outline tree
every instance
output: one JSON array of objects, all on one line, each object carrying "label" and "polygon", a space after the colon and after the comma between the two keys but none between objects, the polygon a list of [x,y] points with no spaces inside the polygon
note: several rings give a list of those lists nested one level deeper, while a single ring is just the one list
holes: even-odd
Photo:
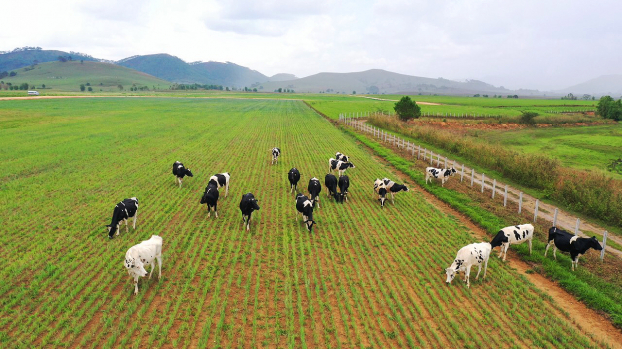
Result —
[{"label": "tree", "polygon": [[421,117],[421,109],[409,96],[405,96],[400,99],[400,101],[396,102],[394,106],[394,110],[401,120],[406,121],[410,119],[417,118]]},{"label": "tree", "polygon": [[93,91],[92,87],[89,86],[88,89],[89,92],[92,92]]},{"label": "tree", "polygon": [[42,88],[45,89],[46,87],[46,85],[44,84],[42,84]]},{"label": "tree", "polygon": [[16,76],[18,74],[14,71],[13,71],[9,73],[9,76],[12,77]]},{"label": "tree", "polygon": [[85,91],[85,86],[86,85],[82,84],[80,86],[80,91],[83,91],[81,92]]},{"label": "tree", "polygon": [[604,118],[613,120],[618,121],[622,120],[622,100],[615,101],[612,97],[608,96],[601,97],[597,106],[597,114]]},{"label": "tree", "polygon": [[120,84],[117,86],[119,90],[123,90],[123,86]]},{"label": "tree", "polygon": [[58,56],[58,60],[61,62],[65,62],[68,60],[63,56]]},{"label": "tree", "polygon": [[283,92],[282,91],[282,88],[278,88],[277,91],[279,93]]},{"label": "tree", "polygon": [[356,91],[353,91],[352,94],[355,95],[356,95]]},{"label": "tree", "polygon": [[472,97],[480,97],[480,94],[476,94]]}]

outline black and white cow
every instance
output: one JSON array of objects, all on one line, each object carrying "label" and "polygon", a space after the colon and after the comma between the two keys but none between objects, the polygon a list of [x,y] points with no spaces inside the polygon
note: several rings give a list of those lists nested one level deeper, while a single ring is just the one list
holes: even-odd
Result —
[{"label": "black and white cow", "polygon": [[278,162],[278,157],[280,156],[281,152],[279,148],[276,147],[271,150],[272,156],[272,164],[275,164],[273,163]]},{"label": "black and white cow", "polygon": [[564,230],[558,229],[556,226],[549,229],[548,243],[545,252],[545,258],[551,244],[554,244],[554,250],[553,255],[556,260],[556,250],[558,249],[564,252],[569,252],[572,260],[571,264],[573,272],[577,266],[578,268],[578,260],[581,255],[585,254],[588,249],[593,248],[596,250],[602,250],[603,248],[595,236],[591,238],[584,238],[576,236]]},{"label": "black and white cow", "polygon": [[[303,222],[310,233],[312,230],[312,228],[315,223],[313,220],[313,204],[311,200],[306,196],[302,194],[296,194],[296,207],[297,211],[301,214],[303,218]],[[296,214],[296,219],[298,222],[298,217]]]},{"label": "black and white cow", "polygon": [[113,215],[110,224],[106,226],[108,228],[109,238],[112,239],[115,233],[119,236],[119,227],[122,222],[125,222],[126,228],[126,232],[130,232],[126,221],[130,218],[133,218],[133,229],[135,229],[137,217],[138,204],[138,200],[135,196],[129,199],[125,199],[121,202],[116,205],[113,211]]},{"label": "black and white cow", "polygon": [[344,175],[345,176],[340,176],[338,180],[338,185],[340,192],[338,196],[338,200],[339,202],[343,202],[345,198],[346,203],[347,201],[347,197],[349,185],[350,185],[348,176]]},{"label": "black and white cow", "polygon": [[315,207],[316,202],[318,205],[318,209],[320,206],[319,201],[319,194],[321,191],[321,185],[319,179],[318,179],[314,177],[309,180],[308,189],[310,197],[310,199],[313,203]]},{"label": "black and white cow", "polygon": [[493,249],[498,246],[501,246],[499,256],[500,259],[503,253],[503,261],[505,261],[510,244],[519,244],[528,241],[529,244],[530,256],[532,251],[532,240],[534,232],[534,228],[532,224],[521,224],[523,225],[509,226],[501,229],[490,243]]},{"label": "black and white cow", "polygon": [[290,194],[293,190],[297,192],[297,183],[298,183],[300,179],[300,175],[299,171],[295,168],[292,168],[288,173],[288,179],[290,183]]},{"label": "black and white cow", "polygon": [[124,264],[130,276],[134,278],[134,294],[138,293],[138,279],[147,275],[146,267],[151,266],[151,272],[149,276],[150,280],[155,268],[156,260],[159,268],[159,274],[158,278],[161,279],[162,255],[162,237],[153,234],[150,239],[133,246],[126,252],[125,260]]},{"label": "black and white cow", "polygon": [[445,270],[447,276],[446,283],[450,284],[459,271],[463,271],[465,274],[465,281],[469,289],[470,287],[470,272],[471,266],[476,265],[479,267],[476,279],[477,280],[481,271],[482,265],[484,263],[484,274],[483,278],[485,278],[486,274],[488,260],[492,249],[490,243],[484,242],[480,243],[476,243],[465,246],[459,250],[455,259],[451,266]]},{"label": "black and white cow", "polygon": [[449,169],[440,169],[432,167],[427,167],[426,170],[426,174],[425,178],[426,180],[426,184],[434,178],[441,178],[442,183],[442,187],[444,184],[449,178],[451,176],[457,172],[453,167]]},{"label": "black and white cow", "polygon": [[242,214],[243,222],[246,226],[248,232],[250,229],[250,223],[252,212],[261,208],[257,205],[257,201],[252,193],[248,193],[243,195],[239,206]]},{"label": "black and white cow", "polygon": [[335,170],[338,170],[339,176],[342,176],[348,168],[355,168],[355,166],[350,162],[346,162],[338,160],[332,158],[330,159],[329,160],[329,172],[331,172]]},{"label": "black and white cow", "polygon": [[389,183],[393,184],[393,182],[389,180],[389,179],[385,177],[384,179],[379,179],[377,178],[374,183],[374,195],[379,194],[378,189],[379,191],[380,187],[385,187],[386,190],[386,188]]},{"label": "black and white cow", "polygon": [[332,174],[330,173],[325,176],[325,185],[327,189],[327,197],[333,196],[336,200],[337,198],[337,189],[338,181],[336,177]]},{"label": "black and white cow", "polygon": [[349,157],[339,152],[337,152],[335,156],[336,160],[341,160],[339,161],[347,162],[349,161]]},{"label": "black and white cow", "polygon": [[385,185],[383,184],[382,184],[378,186],[378,190],[377,190],[379,198],[378,199],[381,205],[381,208],[384,208],[384,204],[386,200],[386,195],[388,191],[387,190]]},{"label": "black and white cow", "polygon": [[200,204],[207,204],[207,209],[208,215],[207,217],[209,218],[211,214],[211,209],[213,208],[215,213],[215,217],[218,218],[217,208],[217,204],[219,196],[219,192],[216,184],[214,181],[210,181],[205,189],[205,191],[200,201]]},{"label": "black and white cow", "polygon": [[219,173],[210,177],[209,183],[213,183],[216,187],[218,190],[222,187],[224,186],[226,190],[225,195],[226,198],[228,194],[228,190],[230,179],[230,174],[228,173]]},{"label": "black and white cow", "polygon": [[190,170],[190,169],[185,168],[183,164],[181,162],[177,161],[173,164],[172,172],[174,176],[175,174],[175,181],[176,185],[178,182],[180,189],[182,185],[182,180],[185,176],[192,177],[194,176]]},{"label": "black and white cow", "polygon": [[409,190],[405,185],[394,183],[392,181],[392,185],[390,187],[386,187],[388,188],[388,191],[391,195],[392,202],[394,205],[394,194],[399,192],[401,191],[408,192]]}]

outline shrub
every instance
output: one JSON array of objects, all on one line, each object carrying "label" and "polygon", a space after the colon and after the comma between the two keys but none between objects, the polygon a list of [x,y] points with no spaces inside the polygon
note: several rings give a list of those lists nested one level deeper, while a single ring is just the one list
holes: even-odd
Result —
[{"label": "shrub", "polygon": [[520,118],[520,123],[529,125],[533,125],[535,124],[535,120],[533,119],[539,115],[537,112],[521,111],[522,114]]},{"label": "shrub", "polygon": [[421,110],[419,106],[408,96],[404,96],[399,101],[395,103],[394,109],[396,113],[402,121],[406,121],[415,118],[419,118],[421,115]]}]

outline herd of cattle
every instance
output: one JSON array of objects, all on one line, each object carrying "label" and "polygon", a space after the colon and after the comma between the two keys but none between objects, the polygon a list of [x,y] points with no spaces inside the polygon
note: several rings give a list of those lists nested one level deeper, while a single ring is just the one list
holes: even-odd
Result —
[{"label": "herd of cattle", "polygon": [[[465,273],[465,283],[470,287],[469,276],[472,265],[478,266],[477,280],[483,265],[485,279],[488,260],[493,248],[500,246],[499,259],[502,255],[505,262],[508,248],[512,244],[518,244],[528,241],[531,255],[534,228],[530,223],[502,228],[490,243],[486,242],[470,244],[460,249],[452,265],[446,269],[447,281],[448,285],[460,271]],[[159,277],[161,277],[161,267],[162,237],[153,234],[150,239],[131,247],[126,253],[125,266],[130,276],[134,278],[134,294],[138,293],[138,279],[147,275],[146,267],[151,266],[150,279],[157,261],[159,268]],[[314,177],[309,180],[308,187],[309,196],[299,193],[297,185],[302,175],[297,168],[292,168],[287,175],[290,185],[290,193],[295,192],[295,208],[301,215],[307,230],[311,233],[314,224],[313,213],[316,203],[319,209],[321,186],[319,179]],[[555,258],[557,249],[571,254],[573,271],[578,264],[578,258],[590,248],[602,251],[602,247],[595,237],[589,238],[579,237],[553,226],[549,231],[548,243],[544,255],[546,255],[550,246],[554,246],[553,254]],[[337,152],[335,158],[329,159],[329,172],[324,179],[328,198],[333,197],[337,203],[347,202],[350,179],[344,172],[349,168],[356,168],[345,154]],[[107,226],[110,239],[119,234],[120,225],[124,223],[128,232],[128,220],[133,218],[133,226],[135,230],[139,203],[136,196],[119,202],[114,208],[111,223]],[[221,189],[225,187],[225,196],[227,198],[230,178],[230,173],[220,173],[210,177],[199,204],[206,204],[209,219],[212,209],[218,218],[217,205]],[[410,190],[404,185],[395,183],[387,178],[374,180],[374,192],[383,209],[386,199],[386,195],[390,192],[392,204],[396,193]],[[245,193],[242,198],[239,206],[243,223],[249,232],[252,212],[260,209],[256,199],[252,193]],[[443,169],[428,167],[425,175],[426,183],[433,178],[441,179],[442,186],[457,171],[453,168]],[[184,177],[193,177],[192,172],[177,160],[172,169],[176,184],[181,188]],[[271,151],[272,157],[272,164],[277,163],[282,150],[274,147]],[[339,178],[331,173],[338,170]]]}]

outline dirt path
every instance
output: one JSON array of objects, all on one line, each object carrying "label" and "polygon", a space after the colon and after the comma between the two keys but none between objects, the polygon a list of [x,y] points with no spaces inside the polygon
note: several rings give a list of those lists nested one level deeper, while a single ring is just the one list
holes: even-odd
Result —
[{"label": "dirt path", "polygon": [[[553,298],[556,303],[562,305],[564,310],[567,312],[573,324],[582,332],[593,336],[597,339],[605,342],[612,348],[622,348],[622,331],[613,326],[608,319],[596,311],[589,308],[554,282],[537,273],[530,272],[531,266],[527,263],[522,261],[515,251],[509,250],[506,263],[523,275],[539,289]],[[458,218],[467,228],[473,232],[475,236],[484,240],[489,240],[490,238],[484,230],[475,224],[467,217],[416,184],[409,189],[416,191],[425,197],[427,201],[442,211],[450,214]],[[394,168],[392,169],[400,176],[399,181],[405,181],[412,182],[409,176]],[[382,158],[375,156],[380,161],[391,166],[387,161]],[[491,258],[497,258],[498,251],[494,250]]]},{"label": "dirt path", "polygon": [[[458,180],[463,176],[463,185],[471,186],[471,177],[473,177],[473,190],[481,190],[482,184],[482,174],[476,172],[471,168],[461,165],[453,160],[435,153],[431,155],[429,151],[424,153],[424,149],[420,149],[420,159],[427,162],[432,166],[443,167],[447,167],[454,166],[458,172],[455,176]],[[556,223],[557,226],[570,232],[574,232],[576,227],[577,217],[558,208]],[[581,231],[587,231],[590,236],[596,235],[598,239],[602,242],[605,229],[593,223],[581,220],[579,227],[578,235],[584,237],[589,237]],[[506,184],[492,180],[484,175],[484,191],[489,193],[489,199],[492,200],[493,185],[497,200],[503,197],[505,190]],[[555,214],[555,206],[540,201],[538,204],[538,213],[537,218],[553,223]],[[523,193],[522,196],[522,212],[530,212],[533,216],[535,212],[536,200],[533,196]],[[507,198],[508,202],[514,202],[517,206],[520,199],[520,190],[507,185],[508,194]],[[611,253],[622,258],[622,251],[606,245],[606,252]],[[608,234],[607,239],[617,244],[622,245],[622,238]],[[387,142],[403,149],[400,137],[396,141],[391,137]],[[419,149],[414,144],[407,144],[408,150],[413,155],[413,146],[415,157]],[[365,130],[366,120],[353,121],[363,127],[355,129],[360,132]],[[472,170],[474,175],[471,176]]]},{"label": "dirt path", "polygon": [[[386,99],[373,97],[363,96],[357,96],[357,97],[370,99],[374,100],[385,101],[389,101],[396,102],[399,100]],[[435,106],[442,105],[443,104],[428,102],[424,102],[418,101],[417,104],[424,105],[437,105]]]}]

